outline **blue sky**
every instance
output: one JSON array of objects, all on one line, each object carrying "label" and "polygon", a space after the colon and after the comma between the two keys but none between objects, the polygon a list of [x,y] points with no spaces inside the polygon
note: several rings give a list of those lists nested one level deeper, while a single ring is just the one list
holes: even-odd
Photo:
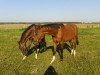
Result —
[{"label": "blue sky", "polygon": [[76,21],[79,22],[100,22],[100,0],[0,0],[0,22],[63,22],[61,21],[68,22]]}]

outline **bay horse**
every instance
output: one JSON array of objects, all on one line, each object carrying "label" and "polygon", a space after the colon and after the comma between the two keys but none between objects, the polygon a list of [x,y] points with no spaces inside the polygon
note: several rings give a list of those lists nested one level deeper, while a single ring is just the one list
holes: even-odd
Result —
[{"label": "bay horse", "polygon": [[65,25],[61,23],[52,23],[54,24],[49,24],[41,26],[42,27],[37,28],[37,32],[35,32],[36,34],[35,35],[35,39],[33,36],[34,40],[34,41],[38,42],[42,41],[41,40],[45,35],[46,34],[50,34],[52,36],[54,49],[52,50],[53,54],[53,57],[50,64],[52,64],[54,62],[55,58],[55,56],[58,42],[60,45],[60,49],[61,47],[60,52],[60,59],[62,62],[63,58],[63,50],[64,42],[70,42],[71,47],[72,51],[71,49],[71,55],[72,53],[75,57],[76,52],[75,49],[76,49],[76,45],[78,45],[78,30],[76,25],[75,24],[71,24]]},{"label": "bay horse", "polygon": [[[28,52],[31,45],[33,42],[35,44],[37,42],[34,42],[34,37],[33,39],[34,35],[34,32],[36,32],[36,28],[41,26],[39,25],[31,24],[33,25],[31,25],[27,28],[25,30],[22,34],[19,42],[18,41],[19,47],[19,48],[24,56],[23,59],[23,60],[28,56]],[[38,45],[35,45],[36,55],[35,53],[35,57],[37,60],[37,56],[39,49],[40,45],[43,44],[46,46],[45,37],[45,36],[41,39],[41,43],[40,41]],[[30,42],[30,43],[27,48],[26,44],[29,40]]]}]

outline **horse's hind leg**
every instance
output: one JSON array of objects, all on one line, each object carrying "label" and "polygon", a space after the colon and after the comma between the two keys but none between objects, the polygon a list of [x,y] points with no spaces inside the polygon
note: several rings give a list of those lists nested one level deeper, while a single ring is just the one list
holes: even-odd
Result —
[{"label": "horse's hind leg", "polygon": [[71,40],[68,42],[70,43],[71,51],[71,55],[72,55],[74,51],[73,46],[73,41]]},{"label": "horse's hind leg", "polygon": [[74,49],[73,54],[75,57],[76,53],[76,49],[75,51],[76,47],[76,39],[74,39]]}]

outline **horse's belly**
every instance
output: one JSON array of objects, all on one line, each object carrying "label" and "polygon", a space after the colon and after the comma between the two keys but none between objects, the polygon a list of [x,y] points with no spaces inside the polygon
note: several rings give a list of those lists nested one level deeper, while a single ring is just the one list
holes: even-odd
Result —
[{"label": "horse's belly", "polygon": [[63,39],[65,42],[72,40],[74,38],[69,38],[67,37]]},{"label": "horse's belly", "polygon": [[68,41],[72,40],[74,37],[74,35],[70,34],[68,34],[70,35],[66,34],[63,36],[63,40],[67,42]]}]

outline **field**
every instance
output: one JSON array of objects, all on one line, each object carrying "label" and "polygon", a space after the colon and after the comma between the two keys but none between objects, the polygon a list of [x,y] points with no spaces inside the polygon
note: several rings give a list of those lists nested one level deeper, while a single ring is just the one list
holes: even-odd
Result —
[{"label": "field", "polygon": [[[50,65],[50,63],[52,56],[52,50],[48,48],[45,52],[40,53],[37,60],[34,58],[35,54],[35,52],[28,56],[26,60],[22,61],[22,58],[21,51],[19,50],[17,41],[19,41],[21,35],[24,30],[24,28],[12,28],[6,29],[0,28],[0,75],[100,75],[100,27],[96,28],[79,28],[79,32],[78,30],[79,36],[79,42],[80,42],[76,49],[76,56],[74,57],[71,55],[67,49],[64,49],[64,58],[63,62],[60,62],[58,53],[56,53],[56,59],[52,65]],[[52,44],[52,40],[51,36],[47,35],[46,36],[47,47],[53,46]]]}]

